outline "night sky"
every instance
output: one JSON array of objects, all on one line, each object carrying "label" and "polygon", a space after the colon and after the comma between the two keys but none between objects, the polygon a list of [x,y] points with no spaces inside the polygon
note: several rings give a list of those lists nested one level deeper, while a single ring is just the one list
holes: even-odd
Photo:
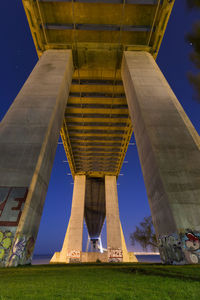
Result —
[{"label": "night sky", "polygon": [[[21,1],[17,0],[10,1],[1,1],[0,8],[1,47],[0,48],[1,65],[0,72],[0,119],[2,119],[38,60],[28,25]],[[158,64],[193,124],[200,134],[200,104],[193,99],[194,92],[187,79],[187,72],[194,70],[192,63],[189,60],[189,54],[192,50],[192,46],[185,41],[185,36],[191,29],[194,22],[200,18],[200,11],[189,11],[186,6],[185,0],[176,0],[162,44],[157,60]],[[67,175],[70,171],[67,163],[63,162],[66,159],[63,146],[59,144],[57,150],[45,204],[38,237],[34,253],[41,254],[53,253],[61,249],[70,213],[73,185],[73,181],[72,177]],[[130,244],[129,236],[139,222],[146,216],[150,215],[150,211],[140,166],[138,158],[136,146],[130,144],[125,160],[129,163],[124,163],[118,181],[118,190],[120,213],[121,220],[127,244],[129,250],[133,250]],[[86,230],[84,230],[84,246],[87,238]],[[105,241],[105,230],[104,228],[102,240]],[[141,248],[137,246],[133,249],[137,251]],[[134,135],[130,141],[134,143]]]}]

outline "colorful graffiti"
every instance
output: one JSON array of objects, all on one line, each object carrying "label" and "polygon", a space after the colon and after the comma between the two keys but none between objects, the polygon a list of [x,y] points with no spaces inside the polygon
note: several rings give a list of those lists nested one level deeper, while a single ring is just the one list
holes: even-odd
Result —
[{"label": "colorful graffiti", "polygon": [[177,234],[175,233],[171,235],[159,237],[158,241],[159,245],[160,255],[163,262],[163,263],[170,264],[195,264],[200,263],[200,233],[189,230],[188,230],[184,233]]},{"label": "colorful graffiti", "polygon": [[192,263],[195,264],[200,263],[200,233],[195,232],[197,233],[188,232],[182,237],[184,254],[185,254],[185,257],[188,263]]},{"label": "colorful graffiti", "polygon": [[10,248],[12,243],[13,233],[10,231],[0,231],[0,265],[3,265],[7,256],[8,256]]},{"label": "colorful graffiti", "polygon": [[[26,199],[28,191],[27,187],[0,187],[0,265],[3,266],[7,265],[10,255],[11,249],[13,249],[12,245],[14,241],[14,237],[17,229]],[[14,242],[14,248],[16,245]]]},{"label": "colorful graffiti", "polygon": [[123,260],[123,251],[120,249],[108,249],[108,262],[122,262]]},{"label": "colorful graffiti", "polygon": [[71,250],[67,252],[67,258],[68,258],[70,263],[73,263],[80,262],[81,256],[81,252],[78,250]]},{"label": "colorful graffiti", "polygon": [[13,245],[9,259],[9,266],[16,266],[19,264],[26,264],[31,263],[32,254],[34,247],[35,241],[33,237],[19,236],[15,239],[15,241]]}]

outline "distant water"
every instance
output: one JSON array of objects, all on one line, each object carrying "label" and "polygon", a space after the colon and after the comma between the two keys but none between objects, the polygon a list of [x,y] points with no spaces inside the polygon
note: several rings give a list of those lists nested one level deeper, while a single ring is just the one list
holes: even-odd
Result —
[{"label": "distant water", "polygon": [[32,261],[32,265],[48,264],[49,264],[50,261],[53,255],[49,254],[45,255],[34,255]]},{"label": "distant water", "polygon": [[139,262],[148,263],[161,263],[160,255],[159,254],[157,255],[136,255],[137,258]]},{"label": "distant water", "polygon": [[[160,255],[136,255],[137,258],[139,262],[156,263],[161,263]],[[45,264],[49,264],[50,260],[51,259],[53,255],[49,254],[47,255],[34,255],[33,257],[32,264],[35,265]]]}]

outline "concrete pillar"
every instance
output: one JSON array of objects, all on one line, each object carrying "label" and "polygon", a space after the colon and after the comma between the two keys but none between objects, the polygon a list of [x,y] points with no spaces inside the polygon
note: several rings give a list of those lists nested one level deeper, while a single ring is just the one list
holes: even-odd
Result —
[{"label": "concrete pillar", "polygon": [[56,252],[52,258],[50,263],[60,263],[79,262],[81,261],[82,243],[83,229],[84,213],[85,201],[86,179],[86,175],[75,175],[73,195],[71,213],[70,219],[61,252]]},{"label": "concrete pillar", "polygon": [[105,189],[106,209],[106,213],[107,235],[107,243],[108,261],[125,262],[137,262],[137,258],[135,256],[133,252],[128,252],[127,249],[120,220],[118,202],[118,196],[117,189],[116,176],[105,176]]},{"label": "concrete pillar", "polygon": [[107,235],[107,243],[108,257],[108,261],[123,261],[122,243],[121,234],[119,211],[118,202],[117,186],[116,181],[116,176],[105,176],[105,189],[106,209],[106,213]]},{"label": "concrete pillar", "polygon": [[36,239],[44,202],[59,136],[59,132],[62,124],[70,87],[73,70],[72,55],[70,50],[47,50],[42,56],[35,67],[7,113],[1,124],[0,131],[0,261],[2,266],[23,264],[30,263],[35,241]]},{"label": "concrete pillar", "polygon": [[200,263],[200,139],[198,135],[153,58],[150,53],[142,52],[124,52],[122,67],[122,77],[138,150],[154,224],[159,243],[162,260],[167,263]]}]

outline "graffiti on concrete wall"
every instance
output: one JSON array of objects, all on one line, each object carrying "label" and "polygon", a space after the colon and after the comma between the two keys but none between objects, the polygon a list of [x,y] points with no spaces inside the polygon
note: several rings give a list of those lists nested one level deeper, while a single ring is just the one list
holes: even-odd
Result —
[{"label": "graffiti on concrete wall", "polygon": [[20,219],[26,199],[28,191],[27,187],[0,187],[0,266],[4,266],[8,260],[12,246],[13,241]]},{"label": "graffiti on concrete wall", "polygon": [[192,263],[197,264],[195,263],[200,263],[200,233],[196,232],[197,233],[187,232],[182,238],[184,254],[185,254],[185,257],[188,263]]},{"label": "graffiti on concrete wall", "polygon": [[179,263],[183,262],[184,259],[184,255],[182,249],[182,244],[180,239],[178,235],[176,234],[171,234],[173,235],[159,237],[158,241],[159,245],[160,255],[163,262],[168,264],[172,264],[175,262]]},{"label": "graffiti on concrete wall", "polygon": [[71,251],[67,251],[67,258],[68,258],[70,263],[80,262],[81,256],[81,252],[78,250],[69,250]]},{"label": "graffiti on concrete wall", "polygon": [[0,233],[0,265],[2,265],[4,264],[7,257],[8,257],[12,242],[12,240],[14,236],[12,232],[10,231],[5,231],[1,230]]},{"label": "graffiti on concrete wall", "polygon": [[33,237],[22,236],[18,236],[15,240],[11,250],[11,253],[9,259],[9,265],[15,266],[19,264],[26,264],[31,263],[32,254],[34,247],[35,241]]},{"label": "graffiti on concrete wall", "polygon": [[122,262],[123,260],[123,253],[122,249],[108,249],[108,262]]},{"label": "graffiti on concrete wall", "polygon": [[28,189],[24,187],[15,187],[11,188],[5,187],[0,187],[0,227],[10,226],[14,226],[14,227],[18,226],[19,222],[23,209],[24,205],[27,195]]},{"label": "graffiti on concrete wall", "polygon": [[163,262],[169,264],[186,264],[184,263],[195,264],[200,263],[200,233],[189,230],[188,230],[184,233],[176,234],[176,233],[171,235],[159,237],[158,241],[159,245],[160,255]]}]

